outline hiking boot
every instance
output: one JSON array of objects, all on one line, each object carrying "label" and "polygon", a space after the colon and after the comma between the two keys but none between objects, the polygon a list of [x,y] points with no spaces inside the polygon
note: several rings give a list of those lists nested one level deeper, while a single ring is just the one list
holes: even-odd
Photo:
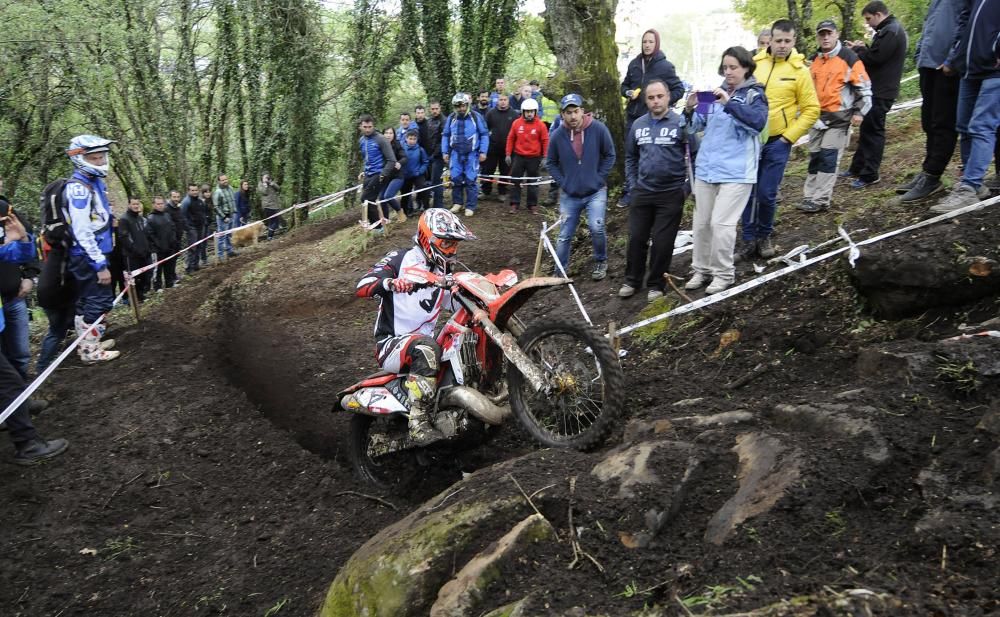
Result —
[{"label": "hiking boot", "polygon": [[48,400],[42,399],[29,398],[26,403],[29,414],[34,415],[48,408],[50,404]]},{"label": "hiking boot", "polygon": [[426,411],[418,403],[414,403],[409,415],[408,427],[410,439],[419,446],[425,446],[436,441],[444,439],[444,435],[437,429],[432,424]]},{"label": "hiking boot", "polygon": [[702,273],[696,271],[691,278],[685,283],[684,288],[687,290],[695,290],[704,286],[708,281],[708,277]]},{"label": "hiking boot", "polygon": [[623,284],[620,288],[617,295],[621,298],[628,298],[634,295],[636,291],[636,288],[628,284]]},{"label": "hiking boot", "polygon": [[840,171],[837,175],[838,178],[848,179],[849,178],[854,178],[855,174],[848,170]]},{"label": "hiking boot", "polygon": [[718,293],[727,289],[732,285],[732,281],[726,281],[718,278],[714,278],[711,283],[706,289],[706,294],[710,295]]},{"label": "hiking boot", "polygon": [[925,199],[945,189],[939,178],[922,173],[917,176],[917,177],[909,191],[902,195],[901,202],[905,203],[917,201]]},{"label": "hiking boot", "polygon": [[773,258],[776,254],[776,250],[769,236],[758,241],[757,248],[758,253],[762,258],[767,259]]},{"label": "hiking boot", "polygon": [[539,211],[537,205],[531,205],[533,206],[528,206],[528,211],[533,215],[538,215]]},{"label": "hiking boot", "polygon": [[603,280],[607,274],[607,261],[602,261],[600,262],[596,262],[593,269],[591,274],[592,280],[597,281]]},{"label": "hiking boot", "polygon": [[68,442],[64,439],[58,439],[48,440],[38,437],[34,439],[17,445],[15,454],[13,460],[14,463],[20,465],[33,465],[47,459],[52,458],[61,454],[68,448]]},{"label": "hiking boot", "polygon": [[450,209],[451,212],[456,214],[460,213],[464,209],[464,205],[460,204],[454,204]]},{"label": "hiking boot", "polygon": [[742,247],[735,252],[734,257],[734,262],[750,261],[757,256],[759,240],[753,239],[755,240],[744,241]]},{"label": "hiking boot", "polygon": [[882,180],[879,176],[874,179],[869,181],[858,178],[853,181],[850,185],[852,189],[861,189],[877,184]]},{"label": "hiking boot", "polygon": [[1000,173],[997,173],[986,179],[983,186],[987,187],[990,191],[1000,191]]},{"label": "hiking boot", "polygon": [[916,185],[925,174],[924,172],[920,172],[914,176],[907,182],[896,187],[895,192],[898,194],[902,195],[907,193],[916,186]]},{"label": "hiking boot", "polygon": [[403,211],[402,210],[398,212],[397,221],[398,222],[403,223],[407,221],[407,214]]},{"label": "hiking boot", "polygon": [[981,199],[976,190],[972,186],[963,183],[954,189],[940,202],[929,209],[930,213],[941,214],[951,212],[973,204],[978,203]]},{"label": "hiking boot", "polygon": [[474,216],[475,212],[474,210],[466,208],[464,211],[464,216],[466,217],[470,217]]},{"label": "hiking boot", "polygon": [[797,207],[797,209],[803,212],[808,213],[816,213],[822,211],[823,207],[819,204],[813,201],[808,199],[804,199]]},{"label": "hiking boot", "polygon": [[656,289],[650,289],[647,293],[647,302],[653,302],[658,299],[664,297],[664,292],[660,290]]}]

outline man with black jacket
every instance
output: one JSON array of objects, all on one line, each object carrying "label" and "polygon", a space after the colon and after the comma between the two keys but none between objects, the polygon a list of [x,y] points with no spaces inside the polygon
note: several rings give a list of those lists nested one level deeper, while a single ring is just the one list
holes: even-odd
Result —
[{"label": "man with black jacket", "polygon": [[[175,247],[175,227],[169,213],[165,210],[166,206],[164,200],[161,196],[155,196],[153,200],[153,209],[147,220],[147,231],[153,262],[157,261],[176,252]],[[153,269],[153,287],[158,291],[164,288],[172,288],[176,282],[175,259],[169,259]]]},{"label": "man with black jacket", "polygon": [[872,83],[872,108],[865,116],[860,128],[857,148],[848,171],[841,175],[853,177],[852,188],[859,189],[880,182],[879,172],[885,145],[885,122],[886,116],[898,95],[907,48],[907,34],[898,19],[890,14],[888,7],[880,0],[872,0],[862,10],[862,15],[866,23],[876,31],[870,46],[861,41],[854,41],[850,45],[865,66]]},{"label": "man with black jacket", "polygon": [[[180,206],[181,200],[179,191],[171,190],[169,199],[166,204],[166,211],[169,215],[174,225],[175,236],[172,253],[179,251],[184,246],[183,238],[186,227],[184,216]],[[176,265],[179,257],[175,257],[172,264],[173,270],[176,274]],[[175,284],[180,283],[181,277],[176,275]]]},{"label": "man with black jacket", "polygon": [[[182,202],[181,207],[187,232],[187,242],[189,246],[198,242],[207,236],[208,207],[197,184],[188,184],[188,194]],[[203,242],[187,252],[186,274],[190,274],[200,269],[199,259],[203,262],[207,262],[207,242]]]},{"label": "man with black jacket", "polygon": [[[143,267],[149,264],[151,255],[146,218],[142,214],[143,206],[138,197],[130,197],[127,210],[121,218],[117,229],[118,241],[121,247],[127,273]],[[150,289],[151,271],[146,271],[136,277],[134,281],[139,301],[144,301],[146,292]]]},{"label": "man with black jacket", "polygon": [[[493,174],[498,171],[501,176],[509,175],[510,168],[505,159],[505,149],[508,135],[514,121],[519,117],[519,113],[511,109],[508,94],[500,94],[495,107],[486,112],[485,117],[490,139],[487,157],[480,170],[481,176]],[[488,178],[481,182],[482,195],[491,195],[494,179]],[[503,196],[507,195],[507,185],[500,182],[497,186],[498,195]],[[503,183],[509,180],[502,179]]]},{"label": "man with black jacket", "polygon": [[[443,158],[441,150],[443,127],[443,118],[441,114],[441,102],[432,100],[429,104],[429,115],[426,120],[426,135],[430,145],[424,148],[430,159],[430,163],[428,167],[428,180],[431,186],[436,187],[431,190],[434,208],[443,208],[444,187],[440,186],[444,167]],[[425,144],[421,133],[421,145]]]}]

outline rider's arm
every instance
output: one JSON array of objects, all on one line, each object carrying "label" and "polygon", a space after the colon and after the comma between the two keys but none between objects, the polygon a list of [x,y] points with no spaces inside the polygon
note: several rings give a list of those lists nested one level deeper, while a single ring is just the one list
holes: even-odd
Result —
[{"label": "rider's arm", "polygon": [[393,293],[390,287],[389,282],[397,277],[402,259],[405,252],[399,251],[392,251],[370,269],[359,282],[356,288],[356,297],[370,297],[381,296]]},{"label": "rider's arm", "polygon": [[92,191],[82,183],[76,182],[71,182],[66,185],[65,192],[69,220],[72,228],[74,240],[85,252],[95,273],[107,268],[107,263],[95,237],[94,232],[91,227],[91,200],[93,196]]}]

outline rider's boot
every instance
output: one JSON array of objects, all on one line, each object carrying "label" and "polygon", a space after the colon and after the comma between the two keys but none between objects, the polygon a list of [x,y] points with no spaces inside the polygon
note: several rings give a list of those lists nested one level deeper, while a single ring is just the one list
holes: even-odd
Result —
[{"label": "rider's boot", "polygon": [[423,446],[444,439],[444,435],[431,423],[428,410],[433,407],[434,395],[436,391],[436,379],[417,375],[409,375],[406,380],[405,385],[411,404],[408,426],[410,439],[418,445]]}]

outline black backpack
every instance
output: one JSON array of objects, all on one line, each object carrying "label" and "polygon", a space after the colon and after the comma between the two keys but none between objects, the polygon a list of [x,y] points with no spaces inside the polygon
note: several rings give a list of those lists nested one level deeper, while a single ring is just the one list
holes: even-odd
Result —
[{"label": "black backpack", "polygon": [[66,217],[66,208],[65,189],[68,179],[60,178],[48,184],[43,190],[40,196],[41,231],[44,239],[51,247],[60,246],[69,247],[72,243],[71,225]]}]

